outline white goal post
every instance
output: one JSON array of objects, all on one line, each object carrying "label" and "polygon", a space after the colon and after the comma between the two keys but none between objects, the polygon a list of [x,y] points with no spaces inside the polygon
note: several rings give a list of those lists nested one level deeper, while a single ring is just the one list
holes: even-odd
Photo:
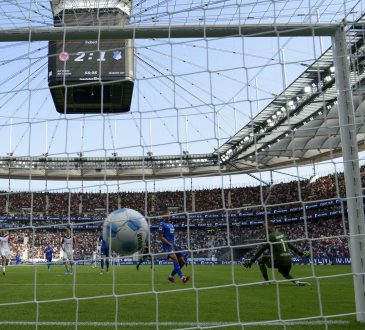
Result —
[{"label": "white goal post", "polygon": [[361,179],[358,159],[359,159],[356,135],[356,123],[354,117],[354,108],[350,80],[349,67],[350,67],[347,50],[345,29],[342,27],[337,30],[335,35],[332,40],[334,51],[334,59],[339,112],[340,132],[341,136],[347,201],[350,233],[352,268],[354,276],[354,284],[357,318],[360,322],[365,322],[365,232],[364,209]]}]

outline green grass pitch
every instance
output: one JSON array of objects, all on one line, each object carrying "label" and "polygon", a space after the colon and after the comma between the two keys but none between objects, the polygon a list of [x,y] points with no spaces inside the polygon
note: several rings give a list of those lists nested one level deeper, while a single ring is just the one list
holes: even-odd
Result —
[{"label": "green grass pitch", "polygon": [[[152,272],[148,265],[142,265],[138,272],[134,266],[116,266],[107,274],[99,275],[99,268],[94,269],[89,266],[78,266],[74,275],[65,275],[63,266],[53,266],[49,273],[45,265],[38,266],[12,266],[7,269],[7,274],[0,278],[0,330],[31,329],[157,329],[156,322],[160,323],[158,329],[204,328],[243,329],[237,322],[249,323],[244,326],[244,330],[263,329],[284,329],[283,325],[258,323],[277,319],[294,320],[287,324],[286,329],[293,330],[342,329],[365,329],[365,324],[356,323],[354,315],[341,315],[355,312],[351,271],[350,266],[293,266],[292,274],[310,282],[310,287],[297,287],[287,282],[265,286],[259,285],[261,278],[257,265],[248,270],[239,265],[218,265],[190,266],[184,270],[193,280],[184,286],[179,280],[175,285],[167,281],[167,277],[172,267],[156,265]],[[327,326],[320,315],[329,315]],[[278,280],[283,280],[279,273],[275,273]],[[308,278],[314,273],[318,278]]]}]

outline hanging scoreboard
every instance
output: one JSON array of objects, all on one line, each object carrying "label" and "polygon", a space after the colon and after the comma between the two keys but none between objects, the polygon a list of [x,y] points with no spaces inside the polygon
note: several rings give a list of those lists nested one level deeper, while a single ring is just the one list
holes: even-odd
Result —
[{"label": "hanging scoreboard", "polygon": [[49,54],[55,54],[50,57],[49,74],[49,78],[58,81],[68,80],[93,81],[102,79],[106,80],[117,80],[124,79],[127,75],[125,70],[128,65],[127,61],[129,49],[126,49],[127,45],[125,40],[103,40],[99,42],[96,40],[86,40],[81,42],[77,41],[61,42],[50,42],[49,49]]},{"label": "hanging scoreboard", "polygon": [[[134,80],[134,64],[133,41],[120,39],[116,40],[80,40],[49,41],[48,72],[48,83],[57,112],[68,114],[97,113],[116,113],[129,111],[132,99]],[[80,8],[84,4],[80,2],[77,8],[65,9],[65,6],[71,6],[76,4],[53,0],[54,22],[55,26],[73,26],[77,25],[86,26],[96,25],[97,19],[103,19],[104,24],[116,25],[127,24],[129,16],[125,14],[126,9],[119,6],[119,1],[110,2],[103,4],[115,6],[117,8]]]},{"label": "hanging scoreboard", "polygon": [[57,111],[61,113],[97,113],[101,112],[106,113],[125,112],[130,110],[130,106],[133,90],[133,50],[131,41],[121,40],[104,40],[99,42],[95,40],[86,40],[84,41],[70,41],[66,42],[52,41],[49,44],[48,81]]}]

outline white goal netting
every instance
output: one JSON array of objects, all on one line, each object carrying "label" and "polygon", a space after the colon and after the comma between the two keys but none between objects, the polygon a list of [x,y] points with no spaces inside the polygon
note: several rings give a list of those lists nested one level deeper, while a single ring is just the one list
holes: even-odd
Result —
[{"label": "white goal netting", "polygon": [[[8,0],[0,2],[0,225],[1,230],[0,251],[3,256],[3,276],[0,280],[0,329],[48,329],[52,326],[62,329],[212,329],[361,329],[365,324],[364,274],[364,213],[363,198],[365,111],[363,88],[365,74],[364,1],[324,0],[293,1],[179,0]],[[127,257],[112,252],[108,260],[101,255],[99,240],[105,216],[120,208],[131,208],[145,215],[150,229],[147,249]],[[160,221],[165,221],[167,209],[171,214],[177,256],[184,258],[183,278],[162,246]],[[71,271],[61,247],[66,228],[72,228],[74,264]],[[275,225],[276,245],[272,239]]]}]

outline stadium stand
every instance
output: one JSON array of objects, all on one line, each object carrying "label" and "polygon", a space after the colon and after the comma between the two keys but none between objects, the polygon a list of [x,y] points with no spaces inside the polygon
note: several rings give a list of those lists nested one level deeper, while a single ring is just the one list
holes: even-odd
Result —
[{"label": "stadium stand", "polygon": [[[96,193],[54,193],[2,192],[0,196],[0,219],[6,227],[18,228],[12,232],[11,250],[13,255],[24,250],[24,236],[29,237],[28,244],[29,258],[42,258],[45,247],[49,244],[55,245],[55,258],[59,257],[59,243],[62,233],[61,226],[67,223],[69,219],[75,224],[75,234],[78,238],[77,259],[89,258],[94,250],[104,216],[111,211],[120,207],[129,207],[144,213],[149,217],[151,226],[151,252],[159,253],[160,245],[157,239],[158,212],[168,204],[174,208],[174,221],[179,246],[188,247],[186,231],[188,220],[191,247],[196,258],[214,256],[223,260],[230,258],[228,236],[231,244],[238,247],[243,244],[261,242],[265,236],[262,226],[265,208],[269,219],[277,222],[278,228],[291,239],[296,239],[298,244],[303,246],[307,244],[304,221],[307,221],[308,239],[312,240],[313,256],[348,257],[349,253],[347,239],[340,237],[346,233],[346,214],[344,214],[341,200],[335,199],[335,196],[345,197],[343,173],[336,173],[320,177],[313,184],[307,180],[286,182],[265,187],[253,186],[227,189],[223,191],[226,208],[222,207],[222,189],[212,189],[194,190],[185,194],[187,200],[185,205],[183,191],[167,191],[150,193],[147,199],[149,205],[145,205],[145,196],[144,192]],[[240,254],[240,258],[250,254],[250,249],[246,249]],[[191,214],[188,219],[184,213],[183,204]],[[30,214],[32,214],[32,222],[30,227]],[[227,222],[230,228],[227,236]],[[276,206],[280,199],[281,207]]]}]

